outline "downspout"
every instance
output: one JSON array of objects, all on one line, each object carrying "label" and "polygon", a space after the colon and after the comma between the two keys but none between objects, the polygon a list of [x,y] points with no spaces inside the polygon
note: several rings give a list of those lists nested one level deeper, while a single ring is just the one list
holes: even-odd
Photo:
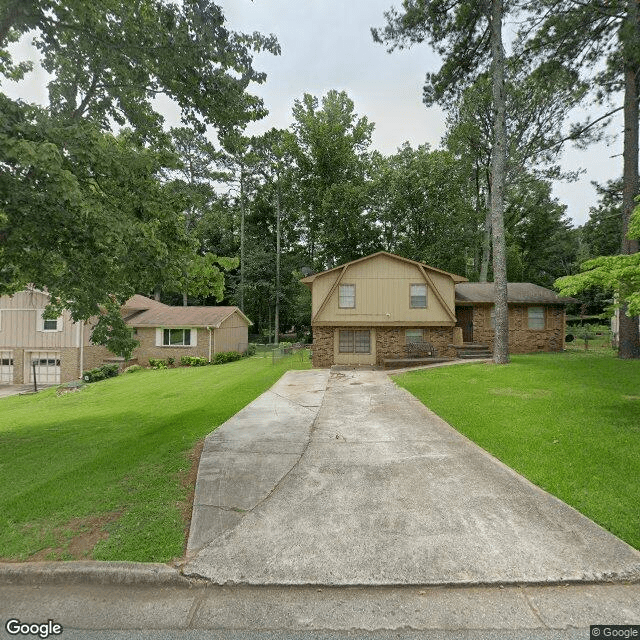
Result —
[{"label": "downspout", "polygon": [[209,341],[208,354],[208,358],[209,362],[211,362],[212,352],[212,338],[211,327],[207,325],[206,329],[208,330],[209,334]]},{"label": "downspout", "polygon": [[79,336],[80,358],[80,369],[78,378],[82,379],[84,367],[84,325],[83,321],[80,321],[79,326]]}]

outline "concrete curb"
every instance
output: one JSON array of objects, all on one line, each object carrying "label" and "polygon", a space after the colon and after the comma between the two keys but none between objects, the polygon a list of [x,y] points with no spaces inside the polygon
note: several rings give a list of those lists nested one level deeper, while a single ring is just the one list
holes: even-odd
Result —
[{"label": "concrete curb", "polygon": [[176,569],[166,564],[156,563],[77,561],[76,561],[57,562],[14,563],[0,563],[0,585],[41,585],[64,584],[125,585],[184,586],[188,586],[192,583]]}]

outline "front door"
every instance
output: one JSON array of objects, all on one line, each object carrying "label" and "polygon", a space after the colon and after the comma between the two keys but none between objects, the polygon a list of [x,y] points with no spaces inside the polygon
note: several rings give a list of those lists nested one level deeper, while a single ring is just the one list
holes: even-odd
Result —
[{"label": "front door", "polygon": [[4,383],[13,384],[13,351],[0,351],[0,383]]},{"label": "front door", "polygon": [[455,325],[462,328],[463,342],[468,343],[473,343],[473,307],[459,307],[456,309],[457,323]]}]

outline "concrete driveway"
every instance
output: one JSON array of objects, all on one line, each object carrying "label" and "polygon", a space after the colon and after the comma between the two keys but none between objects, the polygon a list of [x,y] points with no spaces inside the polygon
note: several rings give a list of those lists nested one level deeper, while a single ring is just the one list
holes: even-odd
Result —
[{"label": "concrete driveway", "polygon": [[199,469],[186,575],[204,577],[218,584],[343,585],[455,585],[587,582],[640,578],[640,554],[562,502],[539,489],[462,436],[403,389],[397,388],[384,372],[366,371],[290,371],[271,389],[208,437]]}]

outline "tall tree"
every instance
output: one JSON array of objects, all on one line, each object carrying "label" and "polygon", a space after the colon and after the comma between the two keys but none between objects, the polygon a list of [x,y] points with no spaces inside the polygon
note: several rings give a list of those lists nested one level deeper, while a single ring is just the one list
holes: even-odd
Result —
[{"label": "tall tree", "polygon": [[[576,127],[576,133],[586,130],[596,124],[607,120],[613,113],[622,110],[624,114],[622,224],[621,253],[628,255],[638,252],[638,239],[628,234],[630,218],[639,190],[638,157],[640,66],[640,11],[637,0],[590,0],[584,3],[571,0],[536,0],[532,4],[539,18],[533,29],[529,26],[521,38],[525,41],[527,54],[533,59],[556,60],[586,75],[594,88],[591,96],[596,105],[608,104],[606,112],[596,118]],[[637,319],[621,312],[619,354],[621,358],[640,358],[640,333]],[[614,100],[622,94],[622,105],[614,106]]]},{"label": "tall tree", "polygon": [[321,269],[354,259],[368,253],[376,239],[366,207],[366,187],[370,145],[373,126],[365,116],[359,117],[355,114],[353,101],[343,92],[331,90],[320,100],[306,93],[301,100],[296,100],[293,107],[295,143],[292,152],[297,166],[299,209],[303,214],[304,227],[309,254],[309,265],[316,269]]},{"label": "tall tree", "polygon": [[[427,40],[444,61],[438,73],[428,73],[424,93],[424,101],[428,105],[438,102],[447,103],[459,99],[461,91],[489,68],[492,80],[493,112],[493,127],[491,175],[491,213],[495,294],[495,316],[494,361],[499,364],[508,363],[508,321],[506,261],[503,209],[507,144],[504,81],[504,50],[502,38],[503,0],[493,0],[483,3],[461,0],[446,2],[442,0],[403,0],[404,14],[393,8],[384,14],[388,24],[382,29],[371,29],[375,41],[388,43],[390,51]],[[510,8],[518,6],[515,1]]]},{"label": "tall tree", "polygon": [[[179,4],[156,0],[107,0],[95,4],[79,0],[8,0],[0,6],[0,72],[14,79],[24,77],[29,65],[12,61],[6,45],[25,34],[32,34],[44,68],[54,76],[49,85],[49,108],[40,108],[0,95],[0,219],[1,293],[13,293],[31,282],[50,291],[55,305],[69,304],[75,320],[98,314],[100,308],[119,303],[136,291],[150,290],[159,279],[175,279],[196,256],[184,229],[184,199],[162,183],[161,174],[177,162],[161,130],[162,119],[152,100],[161,93],[178,103],[184,123],[201,130],[209,124],[222,132],[234,130],[266,114],[261,101],[246,92],[249,83],[265,80],[252,66],[251,51],[266,48],[277,54],[278,48],[275,38],[228,32],[221,9],[210,0],[185,0]],[[221,296],[221,283],[215,280],[209,290]],[[112,124],[128,128],[115,137],[111,132]]]}]

